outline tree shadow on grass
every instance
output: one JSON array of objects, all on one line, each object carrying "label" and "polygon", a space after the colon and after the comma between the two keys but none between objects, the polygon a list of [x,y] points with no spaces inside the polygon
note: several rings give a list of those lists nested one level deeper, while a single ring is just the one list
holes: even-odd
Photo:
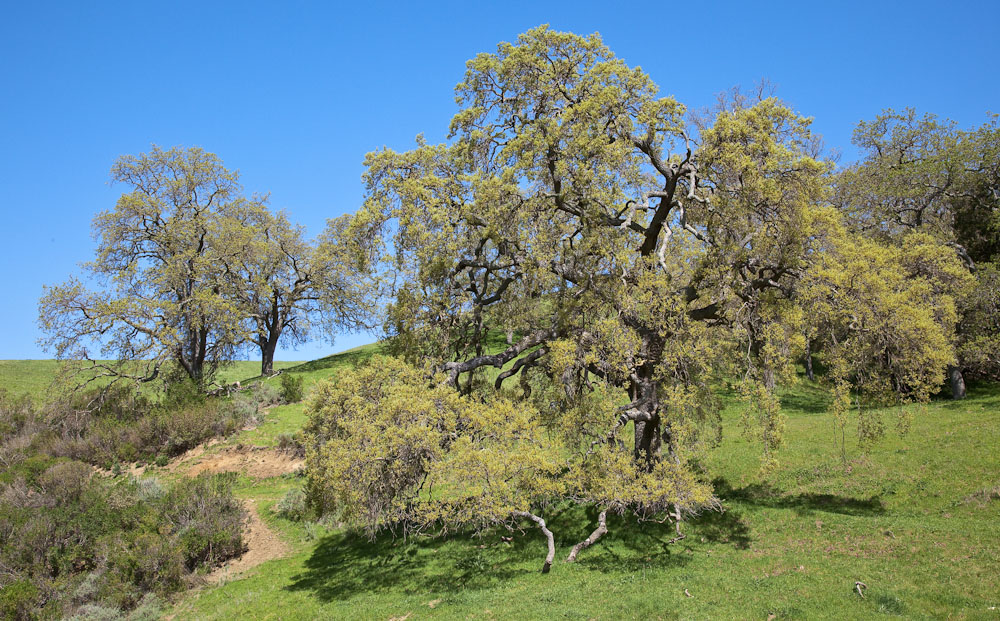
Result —
[{"label": "tree shadow on grass", "polygon": [[[586,568],[608,574],[621,573],[636,573],[649,568],[679,567],[688,563],[690,559],[682,553],[684,548],[676,543],[669,543],[676,535],[673,524],[650,522],[640,522],[628,514],[622,516],[609,514],[606,521],[608,532],[598,542],[580,553],[577,564]],[[585,539],[596,528],[598,509],[589,506],[586,510],[588,520],[581,517],[559,530],[564,534],[562,541],[567,547]],[[566,513],[579,515],[579,507]],[[562,520],[554,520],[554,530]],[[562,558],[557,560],[565,560],[565,551]]]},{"label": "tree shadow on grass", "polygon": [[522,536],[516,533],[510,543],[501,542],[500,535],[507,531],[494,531],[477,538],[468,533],[456,534],[446,538],[413,537],[405,539],[384,535],[371,542],[362,533],[348,531],[323,537],[305,563],[305,570],[293,578],[293,582],[284,588],[293,591],[311,591],[322,601],[346,600],[363,593],[390,591],[413,593],[489,588],[497,583],[540,570],[545,554],[545,544],[540,534],[529,532]]},{"label": "tree shadow on grass", "polygon": [[708,511],[690,521],[691,534],[704,539],[709,542],[720,544],[729,544],[740,550],[748,549],[752,540],[750,530],[740,511],[731,507],[727,507],[722,511]]},{"label": "tree shadow on grass", "polygon": [[[523,533],[515,531],[511,542],[502,542],[501,537],[509,534],[506,530],[496,529],[479,536],[461,533],[444,538],[410,538],[406,540],[385,535],[371,541],[359,532],[340,532],[323,537],[305,562],[305,569],[284,588],[290,591],[308,591],[323,602],[347,600],[364,593],[391,591],[409,594],[484,589],[540,572],[546,551],[544,538],[533,525],[523,524]],[[580,555],[577,565],[606,574],[630,574],[653,568],[680,567],[691,561],[683,541],[671,543],[676,534],[672,523],[636,522],[635,517],[608,515],[609,533]],[[597,524],[596,508],[569,505],[551,509],[545,517],[556,538],[557,554],[553,572],[559,572],[570,546],[586,538]],[[729,543],[741,548],[749,546],[749,531],[736,512],[702,516],[697,522],[697,534],[714,542]]]},{"label": "tree shadow on grass", "polygon": [[[683,567],[692,560],[688,544],[699,539],[718,544],[731,545],[739,549],[747,549],[751,541],[750,530],[738,511],[730,509],[723,512],[707,512],[685,523],[682,529],[686,536],[678,541],[675,525],[671,522],[639,521],[631,514],[607,516],[608,533],[592,546],[581,552],[578,565],[607,574],[634,573],[653,568]],[[585,539],[597,525],[598,508],[572,506],[555,514],[550,521],[562,544],[567,547]]]},{"label": "tree shadow on grass", "polygon": [[792,390],[780,394],[780,404],[783,409],[800,411],[809,414],[823,414],[828,412],[831,399],[829,393],[817,387],[803,383]]},{"label": "tree shadow on grass", "polygon": [[366,346],[331,355],[298,365],[284,369],[285,372],[299,373],[304,372],[309,372],[347,367],[354,367],[368,359],[373,355],[382,353],[382,347],[380,346],[373,348]]},{"label": "tree shadow on grass", "polygon": [[753,484],[737,489],[732,487],[727,480],[719,478],[712,481],[716,494],[724,501],[763,507],[791,509],[800,515],[807,515],[816,511],[858,516],[872,516],[886,514],[886,508],[880,497],[876,495],[866,498],[856,498],[832,494],[808,493],[789,495],[769,484]]}]

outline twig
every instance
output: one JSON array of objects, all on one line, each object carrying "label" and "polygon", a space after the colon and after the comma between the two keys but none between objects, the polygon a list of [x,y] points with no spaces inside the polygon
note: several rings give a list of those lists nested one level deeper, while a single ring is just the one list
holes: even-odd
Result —
[{"label": "twig", "polygon": [[863,600],[865,597],[863,593],[863,590],[867,589],[867,585],[860,581],[855,581],[855,590]]}]

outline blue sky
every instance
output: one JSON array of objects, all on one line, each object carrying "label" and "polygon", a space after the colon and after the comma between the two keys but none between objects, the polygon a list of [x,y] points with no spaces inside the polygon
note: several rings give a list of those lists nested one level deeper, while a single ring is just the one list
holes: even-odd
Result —
[{"label": "blue sky", "polygon": [[[62,282],[93,254],[89,222],[98,211],[112,207],[122,188],[108,186],[108,170],[118,155],[146,151],[151,144],[197,146],[218,154],[229,168],[239,169],[247,192],[271,192],[272,206],[285,209],[313,235],[321,231],[326,219],[355,209],[361,199],[362,156],[384,145],[403,150],[422,131],[431,142],[442,139],[455,107],[453,91],[467,59],[542,23],[584,35],[598,30],[610,48],[630,64],[642,66],[662,88],[693,109],[710,105],[721,91],[767,78],[778,86],[778,95],[803,114],[815,117],[815,128],[850,161],[853,125],[887,107],[910,106],[954,119],[964,126],[982,124],[988,111],[1000,112],[1000,2],[800,2],[601,3],[591,2],[316,3],[296,2],[6,2],[0,26],[0,196],[4,234],[0,249],[0,283],[5,299],[0,308],[0,359],[48,358],[37,345],[36,303],[44,285]],[[311,359],[371,340],[356,334],[279,353],[280,360]]]}]

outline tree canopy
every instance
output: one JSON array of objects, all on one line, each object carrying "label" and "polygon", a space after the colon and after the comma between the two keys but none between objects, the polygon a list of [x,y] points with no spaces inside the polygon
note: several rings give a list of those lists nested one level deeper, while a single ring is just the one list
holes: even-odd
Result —
[{"label": "tree canopy", "polygon": [[[446,143],[433,145],[418,137],[416,148],[402,153],[387,148],[366,157],[367,198],[351,224],[355,234],[381,250],[382,269],[391,273],[396,288],[385,319],[392,345],[409,360],[437,372],[471,403],[511,398],[537,412],[537,419],[559,439],[564,465],[545,500],[589,503],[601,508],[600,536],[606,510],[679,520],[719,504],[698,463],[722,433],[711,386],[725,382],[737,387],[747,402],[744,431],[764,446],[764,468],[773,465],[784,425],[774,386],[792,379],[808,326],[824,340],[840,391],[865,386],[874,400],[920,400],[937,389],[944,365],[954,358],[955,291],[965,274],[957,258],[920,238],[903,251],[854,234],[833,202],[833,169],[807,119],[773,97],[727,99],[708,123],[688,124],[684,105],[660,94],[648,75],[616,58],[597,35],[582,37],[540,27],[469,61]],[[391,426],[350,432],[357,442],[379,444]],[[421,435],[421,441],[448,447],[468,432],[459,425],[444,441]],[[369,484],[354,502],[370,507],[379,493]],[[328,405],[314,404],[315,426],[333,415]],[[317,456],[329,447],[325,434],[312,435]],[[410,501],[421,500],[416,478],[411,480]],[[369,398],[363,390],[348,409],[360,408]],[[534,512],[547,505],[528,493]],[[520,374],[519,389],[505,382]],[[522,458],[535,454],[521,445]]]},{"label": "tree canopy", "polygon": [[863,159],[839,173],[836,185],[836,202],[848,216],[848,224],[861,234],[893,244],[907,246],[916,231],[957,254],[973,276],[973,283],[959,297],[958,360],[949,367],[954,397],[964,397],[963,370],[980,377],[1000,379],[1000,308],[998,304],[997,263],[1000,259],[1000,129],[995,115],[979,127],[963,131],[955,123],[929,114],[921,116],[910,108],[901,112],[887,110],[870,122],[861,122],[855,132],[854,143],[863,150]]}]

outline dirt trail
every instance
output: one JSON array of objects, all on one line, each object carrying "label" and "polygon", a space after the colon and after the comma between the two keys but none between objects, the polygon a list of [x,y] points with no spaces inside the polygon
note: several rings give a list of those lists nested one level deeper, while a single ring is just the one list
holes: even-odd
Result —
[{"label": "dirt trail", "polygon": [[204,451],[194,455],[186,454],[167,468],[174,472],[183,472],[186,476],[193,477],[204,472],[212,473],[231,472],[241,473],[256,479],[269,478],[293,473],[304,467],[304,459],[293,454],[273,448],[238,446],[225,448],[217,452],[206,455]]},{"label": "dirt trail", "polygon": [[253,499],[246,499],[244,503],[249,515],[248,521],[244,531],[244,541],[248,550],[241,556],[228,562],[216,569],[206,576],[206,581],[211,584],[216,584],[233,579],[250,569],[267,561],[287,555],[289,551],[287,544],[263,522],[257,510],[256,503]]}]

